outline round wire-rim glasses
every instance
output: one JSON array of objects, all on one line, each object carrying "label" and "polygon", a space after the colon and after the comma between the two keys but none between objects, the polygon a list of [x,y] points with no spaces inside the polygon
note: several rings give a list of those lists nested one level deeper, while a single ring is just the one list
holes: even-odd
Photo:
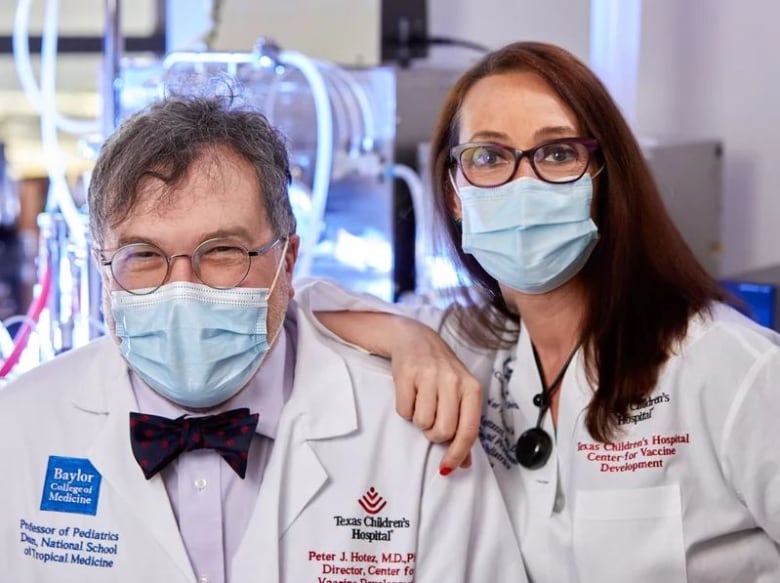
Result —
[{"label": "round wire-rim glasses", "polygon": [[453,146],[450,151],[451,160],[459,167],[464,177],[471,185],[481,187],[495,187],[503,185],[512,180],[522,159],[527,157],[534,173],[540,180],[555,184],[564,184],[577,181],[588,171],[593,153],[599,149],[598,140],[591,138],[576,138],[572,137],[548,141],[526,150],[522,150],[491,142],[471,142]]},{"label": "round wire-rim glasses", "polygon": [[156,245],[146,242],[131,243],[121,246],[106,257],[106,250],[98,250],[100,264],[110,269],[113,279],[124,290],[134,295],[147,295],[156,291],[165,284],[169,277],[173,260],[183,257],[189,259],[194,273],[203,284],[216,289],[230,289],[239,286],[248,275],[253,257],[262,256],[286,241],[283,237],[251,250],[230,238],[214,238],[203,241],[189,254],[179,254],[167,255]]}]

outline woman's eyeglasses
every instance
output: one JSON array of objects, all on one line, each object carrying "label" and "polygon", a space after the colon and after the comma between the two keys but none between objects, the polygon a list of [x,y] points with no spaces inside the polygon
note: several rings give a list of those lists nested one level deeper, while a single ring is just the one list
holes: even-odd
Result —
[{"label": "woman's eyeglasses", "polygon": [[598,141],[590,138],[564,138],[543,143],[527,150],[520,150],[499,144],[474,142],[457,145],[450,150],[451,157],[469,184],[480,187],[497,187],[509,182],[515,175],[520,162],[524,157],[528,159],[534,173],[540,180],[550,183],[560,184],[573,182],[581,178],[589,168],[593,153],[598,150]]}]

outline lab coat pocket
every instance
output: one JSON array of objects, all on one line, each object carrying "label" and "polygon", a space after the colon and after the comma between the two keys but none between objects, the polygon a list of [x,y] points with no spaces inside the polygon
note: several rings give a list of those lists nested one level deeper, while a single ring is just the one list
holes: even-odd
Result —
[{"label": "lab coat pocket", "polygon": [[579,491],[575,499],[573,542],[576,565],[580,583],[659,583],[686,583],[686,570],[682,523],[682,510],[679,484],[668,484],[663,486],[631,489]]}]

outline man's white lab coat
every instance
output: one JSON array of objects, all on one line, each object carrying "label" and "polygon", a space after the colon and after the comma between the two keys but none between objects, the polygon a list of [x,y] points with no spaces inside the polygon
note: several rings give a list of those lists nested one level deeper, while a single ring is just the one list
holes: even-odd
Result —
[{"label": "man's white lab coat", "polygon": [[[314,323],[299,314],[294,388],[280,420],[278,434],[256,506],[252,508],[247,533],[233,561],[233,583],[267,582],[318,583],[350,581],[357,583],[525,582],[526,578],[519,551],[497,483],[482,452],[475,448],[473,468],[444,478],[437,473],[443,447],[430,445],[418,429],[395,413],[392,381],[386,362],[319,337]],[[112,339],[104,338],[38,367],[0,390],[0,458],[4,468],[0,490],[0,581],[10,583],[192,583],[196,581],[159,473],[147,482],[131,453],[128,413],[136,408],[125,363]]]}]

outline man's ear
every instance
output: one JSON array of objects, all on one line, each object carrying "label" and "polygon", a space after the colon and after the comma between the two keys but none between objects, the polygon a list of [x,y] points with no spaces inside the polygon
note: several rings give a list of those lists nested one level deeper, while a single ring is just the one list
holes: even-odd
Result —
[{"label": "man's ear", "polygon": [[288,242],[284,260],[284,274],[287,279],[290,300],[294,297],[293,274],[295,265],[297,261],[300,244],[300,238],[297,234],[293,234],[288,237]]}]

